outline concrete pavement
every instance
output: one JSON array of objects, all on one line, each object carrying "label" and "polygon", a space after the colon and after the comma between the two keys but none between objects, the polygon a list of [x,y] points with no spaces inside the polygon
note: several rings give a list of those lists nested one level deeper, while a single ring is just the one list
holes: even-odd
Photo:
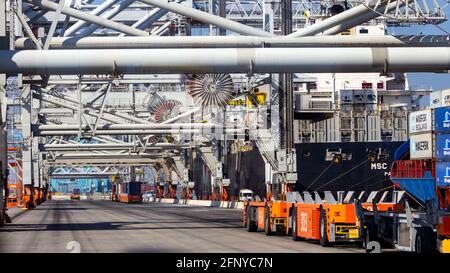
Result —
[{"label": "concrete pavement", "polygon": [[13,223],[0,228],[0,252],[217,252],[350,252],[365,252],[353,245],[324,248],[314,242],[293,242],[290,237],[265,236],[262,232],[254,233],[245,232],[241,219],[243,210],[156,203],[144,204],[125,204],[99,200],[63,201],[52,200],[16,218]]}]

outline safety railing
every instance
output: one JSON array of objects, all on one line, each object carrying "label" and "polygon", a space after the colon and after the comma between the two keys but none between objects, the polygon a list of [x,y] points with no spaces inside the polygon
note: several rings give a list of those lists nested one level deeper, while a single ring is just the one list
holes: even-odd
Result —
[{"label": "safety railing", "polygon": [[399,160],[392,163],[390,174],[391,178],[420,178],[424,177],[426,171],[430,171],[433,177],[435,176],[435,163],[431,160]]}]

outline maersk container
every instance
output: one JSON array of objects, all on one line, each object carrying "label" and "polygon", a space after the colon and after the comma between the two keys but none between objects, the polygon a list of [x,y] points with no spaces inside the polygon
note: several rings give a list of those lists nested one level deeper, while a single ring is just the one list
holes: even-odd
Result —
[{"label": "maersk container", "polygon": [[430,102],[431,108],[436,108],[441,107],[443,106],[442,101],[442,91],[434,91],[430,93]]},{"label": "maersk container", "polygon": [[410,138],[410,158],[413,159],[428,159],[432,158],[433,154],[433,136],[431,132],[427,133],[422,133],[424,134],[411,135]]},{"label": "maersk container", "polygon": [[435,152],[436,160],[441,161],[450,161],[450,134],[437,134],[435,137]]},{"label": "maersk container", "polygon": [[409,115],[409,133],[412,134],[417,134],[421,133],[430,132],[433,130],[432,125],[432,118],[431,109],[427,109],[429,110],[424,110],[412,112]]},{"label": "maersk container", "polygon": [[436,186],[445,187],[446,187],[450,186],[450,162],[437,162],[436,165]]},{"label": "maersk container", "polygon": [[446,106],[448,107],[442,107],[434,109],[434,113],[435,131],[438,133],[450,133],[450,106]]}]

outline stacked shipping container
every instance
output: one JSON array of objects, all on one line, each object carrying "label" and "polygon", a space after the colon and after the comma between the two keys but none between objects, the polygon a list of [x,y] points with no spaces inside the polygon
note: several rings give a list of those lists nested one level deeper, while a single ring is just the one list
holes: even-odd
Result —
[{"label": "stacked shipping container", "polygon": [[450,107],[448,106],[434,109],[435,137],[435,147],[436,169],[436,182],[437,186],[441,187],[445,187],[450,186]]},{"label": "stacked shipping container", "polygon": [[446,187],[450,186],[450,106],[442,107],[414,112],[410,113],[410,125],[409,129],[410,139],[410,159],[436,160],[436,182],[437,186]]},{"label": "stacked shipping container", "polygon": [[120,194],[119,196],[120,202],[127,203],[142,203],[141,182],[127,182],[119,184],[119,190]]},{"label": "stacked shipping container", "polygon": [[433,156],[433,139],[432,116],[431,109],[419,111],[409,113],[409,120],[410,152],[410,159],[431,159]]}]

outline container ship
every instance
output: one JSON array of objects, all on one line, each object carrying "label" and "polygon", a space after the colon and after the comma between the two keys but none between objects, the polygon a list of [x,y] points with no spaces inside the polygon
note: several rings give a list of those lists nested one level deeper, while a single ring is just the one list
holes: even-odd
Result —
[{"label": "container ship", "polygon": [[[295,74],[294,79],[295,108],[294,132],[298,177],[294,190],[303,191],[374,191],[388,188],[393,185],[389,178],[389,172],[396,149],[408,139],[408,113],[429,106],[431,100],[445,102],[446,93],[431,92],[431,88],[423,86],[412,88],[409,84],[405,73],[382,74],[376,73],[336,73],[334,74]],[[252,151],[236,152],[229,155],[223,171],[231,179],[230,193],[236,196],[241,188],[252,189],[257,195],[264,196],[265,186],[264,159],[254,147]],[[350,30],[349,35],[385,35],[387,26],[380,24],[359,26]],[[197,183],[197,190],[204,194],[210,191],[209,183]],[[208,176],[198,175],[196,181],[204,181]]]}]

